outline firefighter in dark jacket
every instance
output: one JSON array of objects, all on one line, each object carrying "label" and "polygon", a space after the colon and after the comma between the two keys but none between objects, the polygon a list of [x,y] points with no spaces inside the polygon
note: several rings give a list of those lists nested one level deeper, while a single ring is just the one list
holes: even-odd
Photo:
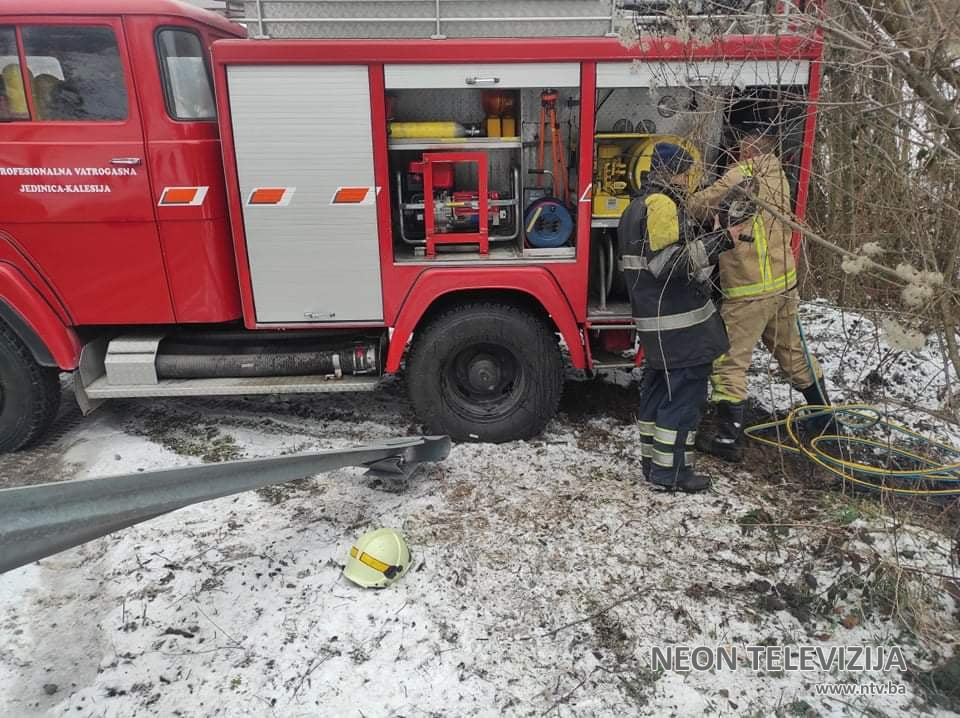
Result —
[{"label": "firefighter in dark jacket", "polygon": [[687,215],[684,206],[688,174],[695,160],[682,147],[668,143],[658,143],[654,148],[650,167],[640,196],[633,200],[620,219],[618,232],[622,245],[622,262],[639,340],[645,354],[646,365],[641,390],[640,423],[644,477],[658,488],[695,492],[708,488],[710,480],[693,473],[694,434],[707,400],[708,381],[714,360],[729,349],[725,328],[711,297],[709,276],[719,254],[731,248],[750,220],[733,225],[736,217],[752,217],[752,213],[731,211],[725,222],[716,218],[713,231],[705,231]]}]

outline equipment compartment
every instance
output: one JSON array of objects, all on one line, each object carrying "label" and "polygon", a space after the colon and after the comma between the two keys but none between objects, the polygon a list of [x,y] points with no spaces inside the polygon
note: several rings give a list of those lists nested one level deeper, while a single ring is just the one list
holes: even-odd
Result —
[{"label": "equipment compartment", "polygon": [[[387,116],[391,209],[395,259],[399,261],[574,259],[576,253],[575,210],[578,182],[576,170],[579,123],[579,88],[501,87],[540,80],[535,70],[543,64],[513,65],[508,73],[492,68],[484,78],[459,66],[427,67],[419,80],[423,87],[408,87],[414,82],[408,68],[387,68]],[[549,64],[548,78],[579,77],[579,65]]]}]

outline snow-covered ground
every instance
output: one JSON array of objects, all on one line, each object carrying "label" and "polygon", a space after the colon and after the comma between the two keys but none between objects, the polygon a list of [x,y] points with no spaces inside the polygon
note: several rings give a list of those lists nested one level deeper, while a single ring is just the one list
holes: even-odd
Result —
[{"label": "snow-covered ground", "polygon": [[[559,416],[539,440],[501,445],[455,445],[449,457],[399,487],[380,485],[352,469],[190,507],[0,576],[0,715],[360,716],[629,715],[956,715],[927,685],[945,686],[941,675],[927,672],[951,657],[960,637],[960,581],[951,558],[955,515],[940,508],[903,506],[837,491],[803,465],[755,447],[742,467],[701,462],[717,479],[711,492],[696,496],[660,495],[639,481],[638,435],[631,413],[637,389],[621,375],[613,381],[570,381]],[[110,404],[57,441],[59,476],[85,477],[201,462],[335,447],[419,433],[402,385],[371,395]],[[935,341],[916,354],[891,355],[870,320],[816,302],[803,307],[808,337],[838,397],[884,405],[899,419],[949,439],[958,432],[933,415],[943,398],[943,363]],[[650,647],[672,645],[902,645],[912,674],[737,670],[687,674],[651,669]],[[400,528],[411,544],[416,567],[390,589],[367,592],[340,576],[351,541],[380,525]],[[791,396],[758,350],[750,385],[756,400],[783,408]],[[902,683],[903,695],[817,696],[815,683],[885,683]]]}]

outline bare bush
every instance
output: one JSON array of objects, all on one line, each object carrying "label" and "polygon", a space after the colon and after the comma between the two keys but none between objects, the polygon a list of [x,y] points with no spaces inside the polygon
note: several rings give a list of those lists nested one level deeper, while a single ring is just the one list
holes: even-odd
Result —
[{"label": "bare bush", "polygon": [[[672,35],[688,41],[690,48],[711,43],[729,33],[802,34],[824,43],[821,99],[806,110],[818,112],[817,142],[810,182],[809,212],[804,219],[782,216],[809,240],[803,244],[807,270],[802,287],[806,296],[826,296],[843,305],[887,311],[890,334],[916,342],[917,332],[938,332],[956,376],[960,376],[960,352],[956,337],[960,315],[958,291],[960,240],[960,5],[955,0],[833,0],[785,5],[768,2],[765,7],[732,3],[747,13],[723,22],[690,12],[689,2],[676,2],[659,22],[639,18],[625,23],[621,35],[625,44],[641,44],[658,35]],[[784,97],[784,103],[796,103],[796,97]],[[711,97],[723,97],[712,88]]]}]

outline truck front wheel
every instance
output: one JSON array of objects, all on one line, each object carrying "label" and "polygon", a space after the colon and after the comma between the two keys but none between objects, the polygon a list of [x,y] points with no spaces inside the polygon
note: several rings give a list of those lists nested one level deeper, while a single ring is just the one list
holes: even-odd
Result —
[{"label": "truck front wheel", "polygon": [[29,445],[42,436],[53,422],[58,410],[60,398],[59,371],[38,365],[23,342],[7,327],[0,323],[0,453],[14,451]]},{"label": "truck front wheel", "polygon": [[432,433],[449,434],[453,440],[499,442],[528,438],[539,434],[556,412],[562,389],[562,362],[555,334],[545,320],[518,306],[498,303],[473,303],[445,311],[416,332],[407,367],[408,386],[417,415]]}]

